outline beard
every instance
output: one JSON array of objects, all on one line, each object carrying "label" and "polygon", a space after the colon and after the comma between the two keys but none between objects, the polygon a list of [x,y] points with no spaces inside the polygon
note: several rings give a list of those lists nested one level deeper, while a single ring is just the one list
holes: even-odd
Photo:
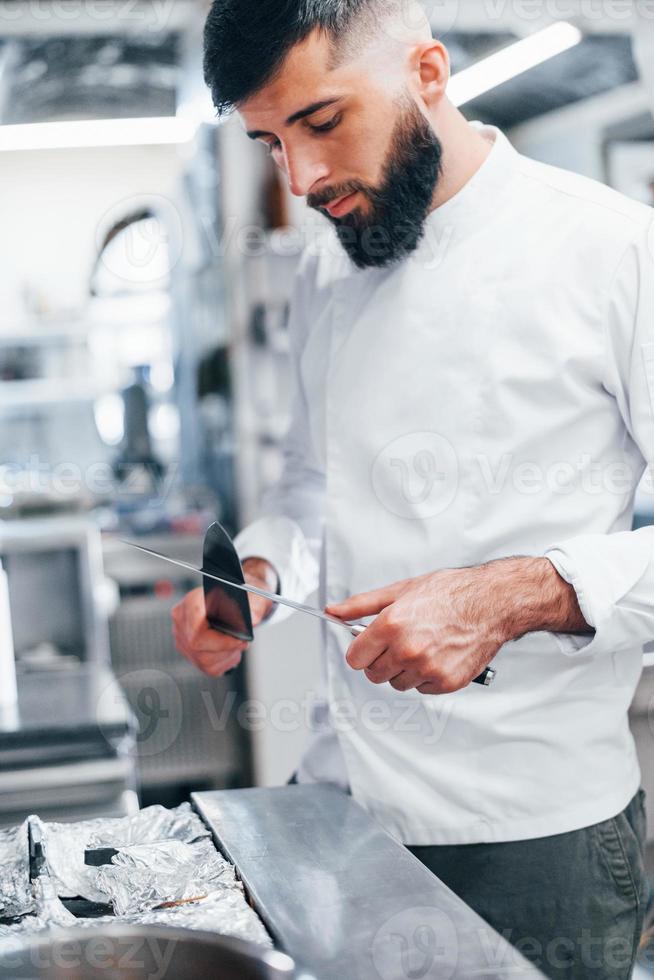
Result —
[{"label": "beard", "polygon": [[341,244],[357,268],[383,267],[400,261],[416,249],[424,234],[426,219],[432,207],[434,192],[442,171],[442,144],[414,103],[410,103],[394,128],[380,186],[376,188],[357,181],[346,183],[323,193],[308,196],[307,205],[318,210],[336,198],[359,191],[371,205],[366,215],[358,207],[339,219],[323,211],[335,228]]}]

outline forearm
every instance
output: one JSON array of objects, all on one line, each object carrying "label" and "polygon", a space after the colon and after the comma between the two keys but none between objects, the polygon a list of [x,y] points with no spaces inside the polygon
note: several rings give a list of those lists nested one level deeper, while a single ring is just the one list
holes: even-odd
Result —
[{"label": "forearm", "polygon": [[540,557],[513,557],[490,562],[481,567],[488,578],[488,601],[490,608],[494,607],[498,625],[498,631],[505,640],[515,640],[530,632],[545,631],[564,633],[591,634],[593,630],[586,621],[580,609],[574,588],[563,580],[549,559]]}]

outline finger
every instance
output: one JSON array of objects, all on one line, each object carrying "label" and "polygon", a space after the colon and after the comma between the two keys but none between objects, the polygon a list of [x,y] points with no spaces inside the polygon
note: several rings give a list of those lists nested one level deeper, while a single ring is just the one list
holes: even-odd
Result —
[{"label": "finger", "polygon": [[426,683],[419,684],[416,689],[422,694],[429,695],[437,695],[445,693],[450,693],[450,691],[445,691],[437,684],[433,682],[424,682]]},{"label": "finger", "polygon": [[396,691],[403,692],[414,689],[419,681],[415,674],[410,671],[403,671],[389,681],[390,684]]},{"label": "finger", "polygon": [[198,642],[195,636],[189,637],[174,624],[173,629],[173,635],[176,647],[179,652],[194,664],[198,657],[211,657],[214,661],[217,656],[223,658],[242,652],[247,647],[247,642],[233,639],[226,645],[226,636],[218,635],[211,631],[207,631],[210,644]]},{"label": "finger", "polygon": [[250,608],[253,626],[258,626],[268,613],[272,605],[271,601],[255,595],[250,595]]},{"label": "finger", "polygon": [[224,672],[239,663],[242,657],[243,650],[239,648],[236,650],[231,650],[217,657],[216,652],[203,651],[194,655],[194,660],[196,665],[206,672]]},{"label": "finger", "polygon": [[351,643],[346,656],[346,660],[350,667],[356,670],[362,670],[370,666],[386,650],[387,642],[382,630],[373,624]]},{"label": "finger", "polygon": [[245,646],[232,647],[219,651],[208,649],[194,649],[191,654],[197,659],[212,662],[226,661],[232,659],[236,656],[240,656],[247,647]]},{"label": "finger", "polygon": [[184,633],[189,633],[196,623],[206,623],[206,614],[203,590],[198,588],[187,594],[182,601],[175,605],[172,610],[172,615],[173,623]]},{"label": "finger", "polygon": [[237,655],[225,660],[221,660],[218,662],[206,662],[199,666],[202,671],[209,676],[216,677],[222,676],[239,665],[242,658],[240,650]]},{"label": "finger", "polygon": [[241,649],[242,641],[229,636],[225,633],[219,633],[215,630],[203,627],[194,629],[189,633],[175,626],[173,630],[173,635],[180,648],[188,650],[193,654],[202,651],[209,653],[213,656],[229,654]]},{"label": "finger", "polygon": [[387,682],[399,674],[402,670],[402,665],[397,663],[396,657],[387,648],[382,654],[365,669],[366,676],[372,683],[379,684]]},{"label": "finger", "polygon": [[194,616],[204,611],[204,593],[202,588],[198,587],[188,592],[182,600],[173,607],[173,612],[178,611],[186,618],[190,612]]},{"label": "finger", "polygon": [[354,595],[338,603],[334,603],[325,607],[326,612],[339,618],[348,619],[378,614],[395,600],[400,591],[400,586],[404,583],[396,583],[379,589]]},{"label": "finger", "polygon": [[192,647],[196,649],[204,649],[218,653],[230,652],[235,647],[240,645],[241,641],[233,637],[229,634],[208,626],[206,622],[199,624],[197,623],[190,636]]}]

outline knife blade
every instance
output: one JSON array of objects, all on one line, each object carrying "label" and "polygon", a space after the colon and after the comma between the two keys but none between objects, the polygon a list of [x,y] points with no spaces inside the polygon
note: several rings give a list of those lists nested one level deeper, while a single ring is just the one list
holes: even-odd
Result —
[{"label": "knife blade", "polygon": [[235,588],[254,594],[323,620],[346,629],[354,636],[360,635],[366,628],[364,624],[350,624],[317,608],[303,604],[247,583],[243,584],[215,575],[184,561],[176,559],[129,541],[121,539],[123,543],[142,552],[220,583]]},{"label": "knife blade", "polygon": [[[125,539],[119,539],[125,544],[148,555],[159,559],[225,585],[245,591],[259,596],[343,628],[347,629],[352,636],[357,637],[366,630],[365,624],[348,623],[317,608],[287,598],[247,583],[243,584],[215,575],[182,560],[176,559]],[[488,666],[478,677],[474,678],[473,683],[489,686],[495,677],[496,671]]]}]

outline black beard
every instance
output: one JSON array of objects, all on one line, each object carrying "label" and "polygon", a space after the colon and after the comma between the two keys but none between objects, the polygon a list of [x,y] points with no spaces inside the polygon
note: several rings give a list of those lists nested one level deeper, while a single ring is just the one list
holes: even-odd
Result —
[{"label": "black beard", "polygon": [[341,218],[336,218],[323,211],[335,227],[340,243],[358,268],[381,267],[396,263],[414,251],[423,237],[426,219],[432,207],[434,192],[442,171],[442,144],[418,109],[412,104],[395,128],[380,188],[376,188],[357,182],[352,182],[331,190],[328,195],[310,195],[306,201],[311,208],[320,209],[337,197],[359,190],[366,196],[371,206],[369,213],[365,214],[357,208]]}]

